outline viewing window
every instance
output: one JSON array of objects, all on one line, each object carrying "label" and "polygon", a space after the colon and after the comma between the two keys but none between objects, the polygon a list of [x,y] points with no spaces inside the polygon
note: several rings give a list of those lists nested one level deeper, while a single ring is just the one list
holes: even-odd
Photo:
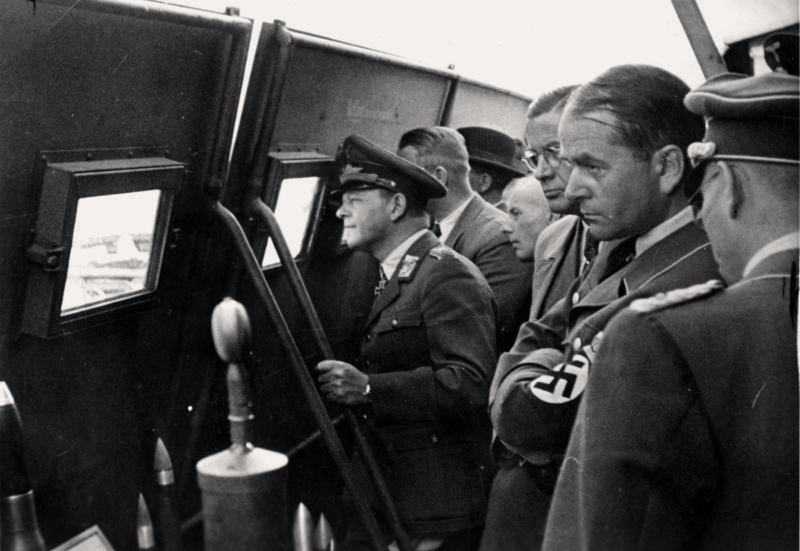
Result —
[{"label": "viewing window", "polygon": [[[304,177],[302,178],[287,178],[282,181],[274,212],[290,251],[295,259],[303,250],[303,242],[308,232],[316,200],[319,195],[322,182],[319,177]],[[265,267],[279,262],[279,257],[270,239],[261,265]]]},{"label": "viewing window", "polygon": [[[322,206],[325,183],[333,162],[331,158],[313,153],[273,153],[271,161],[270,194],[264,201],[271,206],[293,258],[299,259],[306,255],[310,249],[315,235],[316,223]],[[278,264],[279,258],[270,238],[263,247],[265,251],[262,258],[262,267],[266,268]]]},{"label": "viewing window", "polygon": [[27,253],[32,263],[26,294],[22,330],[41,337],[52,337],[74,328],[92,324],[155,301],[171,215],[173,196],[183,177],[184,164],[162,157],[143,157],[113,158],[114,151],[100,152],[111,157],[95,160],[71,160],[77,157],[86,159],[86,152],[47,152],[41,159],[41,194],[34,241]]},{"label": "viewing window", "polygon": [[155,282],[150,255],[152,248],[161,190],[149,190],[112,195],[82,198],[78,200],[76,218],[61,310],[62,315],[92,304],[115,299],[146,290],[154,290]]}]

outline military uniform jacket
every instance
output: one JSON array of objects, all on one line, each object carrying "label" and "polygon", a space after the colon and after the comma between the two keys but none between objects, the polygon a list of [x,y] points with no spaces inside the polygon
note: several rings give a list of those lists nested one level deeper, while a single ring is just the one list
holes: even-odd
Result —
[{"label": "military uniform jacket", "polygon": [[585,549],[646,550],[737,550],[798,549],[798,391],[796,285],[788,274],[798,259],[798,249],[768,256],[746,279],[722,291],[706,287],[689,294],[673,293],[638,302],[612,322],[599,352],[566,454],[574,460],[564,462],[548,522],[545,548],[554,551]]},{"label": "military uniform jacket", "polygon": [[502,229],[507,215],[475,194],[459,217],[453,229],[444,243],[475,264],[484,276],[495,296],[498,314],[497,321],[498,349],[502,351],[508,350],[512,345],[519,326],[527,319],[530,306],[530,283],[533,269],[531,263],[519,261],[507,236]]},{"label": "military uniform jacket", "polygon": [[613,246],[605,247],[595,259],[595,265],[573,285],[570,294],[536,322],[528,322],[523,327],[513,349],[501,356],[492,385],[490,397],[490,411],[493,425],[498,437],[510,449],[534,464],[543,464],[559,460],[566,446],[579,401],[605,327],[611,317],[637,298],[720,277],[705,233],[693,223],[688,223],[653,245],[626,265],[597,283],[597,272],[607,260]]},{"label": "military uniform jacket", "polygon": [[555,303],[566,295],[571,285],[580,274],[583,263],[583,256],[580,248],[582,225],[579,216],[569,215],[561,218],[546,227],[537,239],[534,256],[534,267],[532,289],[532,300],[529,320],[535,321],[550,309]]},{"label": "military uniform jacket", "polygon": [[406,527],[412,533],[453,531],[482,524],[488,481],[483,479],[488,436],[478,420],[485,417],[489,383],[496,356],[495,343],[495,307],[491,290],[475,266],[436,239],[429,231],[412,245],[374,304],[364,329],[360,354],[360,368],[370,376],[371,405],[367,420],[367,428],[388,485]]}]

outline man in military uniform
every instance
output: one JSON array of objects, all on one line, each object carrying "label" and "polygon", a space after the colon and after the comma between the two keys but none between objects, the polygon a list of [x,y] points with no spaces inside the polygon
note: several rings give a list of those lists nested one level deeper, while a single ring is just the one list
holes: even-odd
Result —
[{"label": "man in military uniform", "polygon": [[[590,268],[572,285],[566,297],[541,318],[522,327],[512,350],[501,356],[492,385],[490,411],[495,432],[505,447],[519,455],[543,494],[551,493],[583,390],[607,321],[633,299],[717,277],[717,269],[705,233],[694,224],[681,186],[690,169],[684,152],[689,143],[703,136],[703,119],[688,112],[680,101],[689,89],[679,78],[657,67],[625,64],[611,69],[573,91],[558,125],[562,162],[572,166],[565,197],[578,203],[589,232],[603,242]],[[539,516],[539,539],[529,543],[528,550],[540,546],[545,517]]]},{"label": "man in military uniform", "polygon": [[711,241],[727,289],[718,280],[636,301],[608,326],[575,424],[547,526],[545,548],[553,551],[598,549],[727,550],[798,549],[798,439],[797,270],[800,248],[798,186],[798,77],[774,73],[753,77],[728,73],[715,76],[686,96],[685,103],[692,112],[709,117],[704,141],[690,145],[689,154],[699,165],[686,190]]},{"label": "man in military uniform", "polygon": [[[336,215],[343,220],[343,240],[349,248],[366,251],[378,260],[385,279],[380,284],[365,327],[357,365],[335,360],[321,361],[317,366],[322,393],[331,401],[361,408],[366,420],[367,432],[405,528],[421,547],[428,549],[468,549],[475,546],[484,518],[488,482],[484,470],[488,437],[478,420],[485,417],[490,372],[495,356],[495,306],[490,287],[473,264],[437,240],[428,229],[429,218],[424,209],[427,199],[444,195],[447,189],[426,171],[358,136],[350,136],[342,145],[341,204]],[[348,532],[346,549],[369,549],[362,529],[355,523]],[[359,456],[353,458],[355,477],[378,508]]]}]

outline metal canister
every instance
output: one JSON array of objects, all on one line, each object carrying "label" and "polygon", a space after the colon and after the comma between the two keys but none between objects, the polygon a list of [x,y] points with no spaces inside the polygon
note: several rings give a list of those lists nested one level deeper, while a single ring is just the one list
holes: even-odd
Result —
[{"label": "metal canister", "polygon": [[270,551],[287,549],[289,538],[287,512],[287,473],[288,457],[284,454],[255,447],[233,446],[228,449],[205,458],[197,463],[198,483],[202,493],[205,551]]}]

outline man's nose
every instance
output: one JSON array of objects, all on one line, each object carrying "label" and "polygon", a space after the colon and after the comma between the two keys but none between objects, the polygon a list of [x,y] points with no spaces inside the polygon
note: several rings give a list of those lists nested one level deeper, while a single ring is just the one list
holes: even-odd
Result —
[{"label": "man's nose", "polygon": [[588,189],[579,170],[572,170],[569,176],[565,190],[565,197],[569,200],[574,201],[588,196]]},{"label": "man's nose", "polygon": [[546,180],[552,178],[555,170],[545,158],[545,155],[539,155],[538,160],[534,174],[535,177],[540,180],[544,179]]},{"label": "man's nose", "polygon": [[507,215],[502,222],[501,225],[501,230],[505,233],[510,234],[513,230],[510,219]]}]

